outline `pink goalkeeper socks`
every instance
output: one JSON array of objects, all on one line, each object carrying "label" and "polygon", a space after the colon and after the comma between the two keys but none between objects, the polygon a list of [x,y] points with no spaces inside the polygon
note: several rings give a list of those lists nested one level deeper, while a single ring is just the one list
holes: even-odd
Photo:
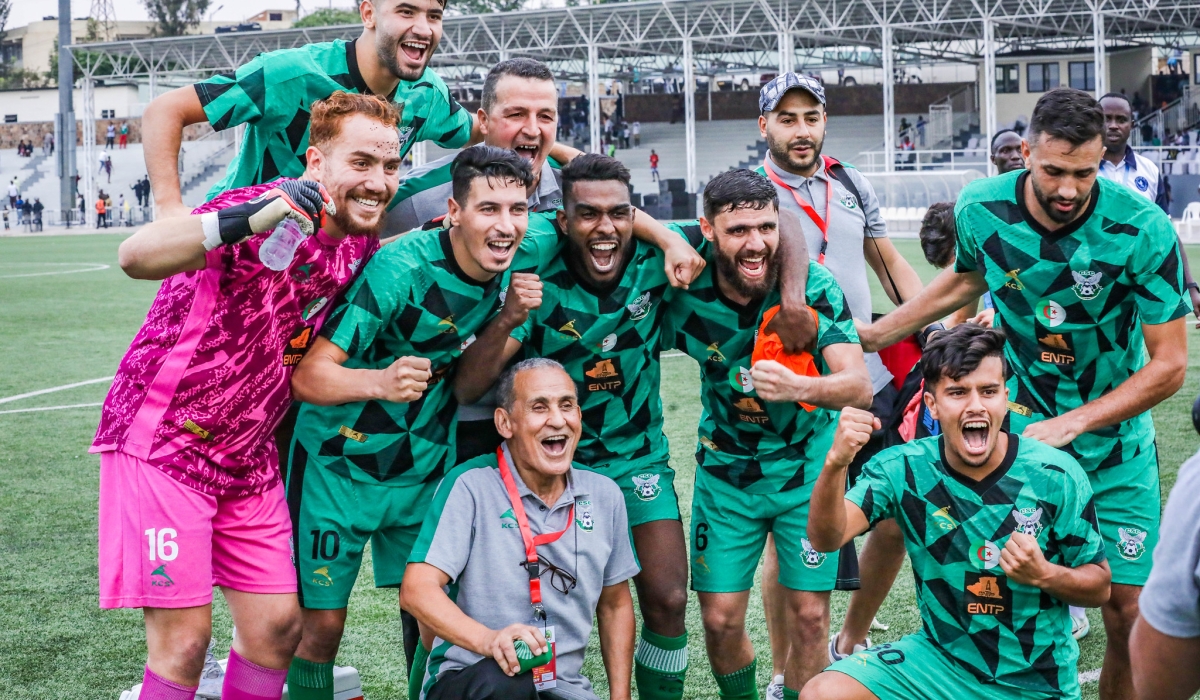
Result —
[{"label": "pink goalkeeper socks", "polygon": [[287,670],[278,670],[265,668],[248,661],[239,655],[235,650],[231,649],[226,669],[222,691],[222,700],[277,700],[281,698],[283,688],[287,675]]},{"label": "pink goalkeeper socks", "polygon": [[154,673],[146,666],[141,690],[139,696],[140,700],[193,700],[198,686],[187,687],[167,680]]}]

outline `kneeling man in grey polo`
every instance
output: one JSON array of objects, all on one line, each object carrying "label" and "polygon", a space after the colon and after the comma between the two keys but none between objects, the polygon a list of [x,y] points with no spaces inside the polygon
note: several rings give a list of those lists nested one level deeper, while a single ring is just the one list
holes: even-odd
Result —
[{"label": "kneeling man in grey polo", "polygon": [[[582,426],[575,384],[559,363],[539,357],[513,365],[497,383],[496,427],[505,440],[498,452],[473,459],[451,471],[440,484],[409,561],[401,594],[403,607],[436,635],[420,696],[429,700],[467,700],[555,698],[597,700],[590,683],[582,674],[584,655],[595,617],[612,700],[630,699],[635,623],[628,580],[640,571],[631,544],[624,499],[618,486],[606,476],[575,468],[572,461]],[[551,646],[554,659],[523,673],[514,643],[520,640],[536,656]]]}]

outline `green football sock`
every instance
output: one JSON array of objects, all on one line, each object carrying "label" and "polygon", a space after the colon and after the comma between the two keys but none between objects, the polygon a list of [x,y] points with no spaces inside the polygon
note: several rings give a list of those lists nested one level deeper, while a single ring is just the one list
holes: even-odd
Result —
[{"label": "green football sock", "polygon": [[687,634],[676,637],[666,637],[658,634],[643,626],[634,657],[635,663],[634,675],[639,696],[643,700],[679,700],[683,697],[684,685],[688,663]]},{"label": "green football sock", "polygon": [[755,658],[749,665],[728,675],[720,675],[714,674],[718,687],[720,700],[759,700],[756,677],[757,662]]},{"label": "green football sock", "polygon": [[784,686],[782,691],[784,700],[799,700],[799,691]]},{"label": "green football sock", "polygon": [[287,677],[288,696],[292,700],[334,700],[334,689],[333,662],[323,663],[316,663],[295,656],[290,665]]},{"label": "green football sock", "polygon": [[408,685],[408,696],[410,700],[417,700],[420,696],[421,688],[425,677],[426,667],[429,656],[429,652],[420,641],[417,642],[415,656],[409,678]]}]

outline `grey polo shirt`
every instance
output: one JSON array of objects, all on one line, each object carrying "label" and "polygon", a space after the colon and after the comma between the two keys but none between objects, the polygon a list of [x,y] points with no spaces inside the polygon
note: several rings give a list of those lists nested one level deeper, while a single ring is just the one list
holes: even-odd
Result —
[{"label": "grey polo shirt", "polygon": [[[822,219],[828,219],[828,242],[824,264],[841,288],[853,318],[870,324],[872,318],[872,303],[864,251],[865,237],[882,238],[887,237],[886,224],[881,215],[878,197],[869,182],[856,168],[846,168],[845,172],[854,182],[863,200],[861,209],[853,194],[828,174],[823,164],[812,177],[806,178],[792,174],[777,166],[773,166],[774,173],[808,202]],[[791,191],[775,184],[781,207],[797,215],[803,228],[811,260],[818,260],[823,237],[819,228],[797,203]],[[876,353],[867,353],[865,358],[875,393],[879,393],[893,378]],[[830,198],[831,215],[826,212],[826,189],[829,185],[835,188]],[[757,172],[765,174],[761,165]]]},{"label": "grey polo shirt", "polygon": [[[412,169],[403,179],[391,204],[386,227],[386,235],[394,235],[407,232],[420,227],[424,224],[447,213],[447,201],[453,195],[450,168],[455,156],[451,155]],[[548,158],[542,167],[539,182],[535,191],[527,200],[531,212],[553,210],[562,207],[561,174]]]},{"label": "grey polo shirt", "polygon": [[[594,615],[602,589],[626,581],[639,572],[631,542],[624,498],[618,486],[606,476],[573,467],[568,474],[568,486],[554,505],[544,504],[524,483],[510,459],[509,463],[534,536],[563,530],[573,503],[575,507],[574,525],[555,542],[537,547],[539,555],[576,576],[577,584],[566,596],[552,586],[550,573],[543,574],[541,588],[548,624],[555,627],[558,686],[541,694],[574,700],[597,700],[589,681],[581,673]],[[450,577],[449,595],[465,614],[494,631],[515,623],[534,624],[526,570],[524,545],[493,453],[470,460],[451,471],[439,486],[408,562],[432,564]],[[422,688],[428,689],[432,677],[473,664],[484,658],[436,637]]]},{"label": "grey polo shirt", "polygon": [[1153,567],[1139,602],[1141,613],[1148,623],[1161,633],[1175,638],[1200,638],[1200,500],[1196,496],[1200,491],[1200,452],[1181,466],[1162,517],[1158,542],[1153,553]]}]

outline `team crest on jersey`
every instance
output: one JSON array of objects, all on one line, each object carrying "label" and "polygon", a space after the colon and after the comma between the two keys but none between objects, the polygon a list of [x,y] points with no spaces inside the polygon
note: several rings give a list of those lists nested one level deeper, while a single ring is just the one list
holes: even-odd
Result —
[{"label": "team crest on jersey", "polygon": [[826,560],[828,554],[817,551],[813,548],[809,540],[805,538],[801,538],[802,550],[802,562],[805,567],[812,569],[819,568]]},{"label": "team crest on jersey", "polygon": [[949,505],[937,510],[932,514],[932,518],[939,528],[945,531],[955,530],[960,524],[949,514]]},{"label": "team crest on jersey", "polygon": [[316,569],[312,572],[313,578],[310,579],[312,583],[324,587],[329,587],[334,584],[330,575],[328,566],[323,566]]},{"label": "team crest on jersey", "polygon": [[842,205],[843,206],[848,209],[853,210],[857,208],[857,204],[853,196],[848,193],[839,200]]},{"label": "team crest on jersey", "polygon": [[498,296],[499,300],[499,305],[501,308],[504,306],[508,290],[508,286],[506,286],[501,289]]},{"label": "team crest on jersey", "polygon": [[571,336],[578,340],[582,340],[581,334],[575,329],[575,320],[572,319],[558,329],[558,332],[564,335]]},{"label": "team crest on jersey", "polygon": [[650,292],[646,292],[639,296],[631,303],[626,306],[630,314],[630,320],[634,321],[638,321],[646,317],[653,305],[653,303],[650,297]]},{"label": "team crest on jersey", "polygon": [[1118,527],[1117,531],[1120,539],[1118,547],[1120,556],[1124,559],[1130,561],[1137,561],[1145,552],[1145,547],[1144,542],[1148,534],[1146,531],[1135,528]]},{"label": "team crest on jersey", "polygon": [[501,529],[519,529],[519,525],[512,508],[511,507],[499,516],[500,524]]},{"label": "team crest on jersey", "polygon": [[724,362],[726,358],[719,349],[719,343],[715,342],[707,345],[706,352],[710,353],[710,354],[708,359],[713,362]]},{"label": "team crest on jersey", "polygon": [[581,500],[576,502],[576,523],[579,529],[585,532],[592,532],[594,528],[594,521],[591,508],[592,504],[590,500]]},{"label": "team crest on jersey", "polygon": [[150,574],[151,580],[150,579],[151,586],[158,587],[169,587],[175,585],[175,583],[171,577],[166,573],[165,564],[159,566]]},{"label": "team crest on jersey", "polygon": [[1096,298],[1102,290],[1102,272],[1096,272],[1089,270],[1080,272],[1072,270],[1071,274],[1076,284],[1072,286],[1072,289],[1081,300],[1091,300]]},{"label": "team crest on jersey", "polygon": [[352,276],[356,274],[362,262],[362,258],[356,258],[349,263],[348,268],[350,275]]},{"label": "team crest on jersey", "polygon": [[1004,274],[1007,279],[1004,285],[1006,287],[1018,291],[1024,290],[1024,286],[1018,276],[1020,269],[1014,269]]},{"label": "team crest on jersey", "polygon": [[403,148],[412,134],[413,130],[413,126],[403,126],[398,129],[399,141],[400,148]]},{"label": "team crest on jersey", "polygon": [[1052,328],[1059,326],[1065,321],[1066,317],[1065,309],[1059,304],[1052,300],[1042,300],[1036,307],[1036,319],[1045,326]]},{"label": "team crest on jersey", "polygon": [[730,370],[729,377],[730,384],[734,389],[743,393],[749,393],[755,390],[749,369],[740,366],[736,366]]},{"label": "team crest on jersey", "polygon": [[646,502],[655,500],[661,494],[662,490],[661,486],[659,485],[660,475],[647,473],[631,477],[635,487],[635,494],[639,500]]},{"label": "team crest on jersey", "polygon": [[1041,521],[1043,510],[1042,508],[1024,508],[1022,509],[1013,509],[1012,514],[1017,524],[1017,531],[1035,538],[1039,536],[1043,528]]},{"label": "team crest on jersey", "polygon": [[997,544],[989,540],[971,542],[971,562],[978,569],[984,570],[993,568],[997,566],[1000,560],[1000,549]]},{"label": "team crest on jersey", "polygon": [[1134,182],[1135,186],[1139,191],[1144,192],[1148,190],[1149,186],[1149,182],[1147,178],[1139,175],[1135,178]]}]

